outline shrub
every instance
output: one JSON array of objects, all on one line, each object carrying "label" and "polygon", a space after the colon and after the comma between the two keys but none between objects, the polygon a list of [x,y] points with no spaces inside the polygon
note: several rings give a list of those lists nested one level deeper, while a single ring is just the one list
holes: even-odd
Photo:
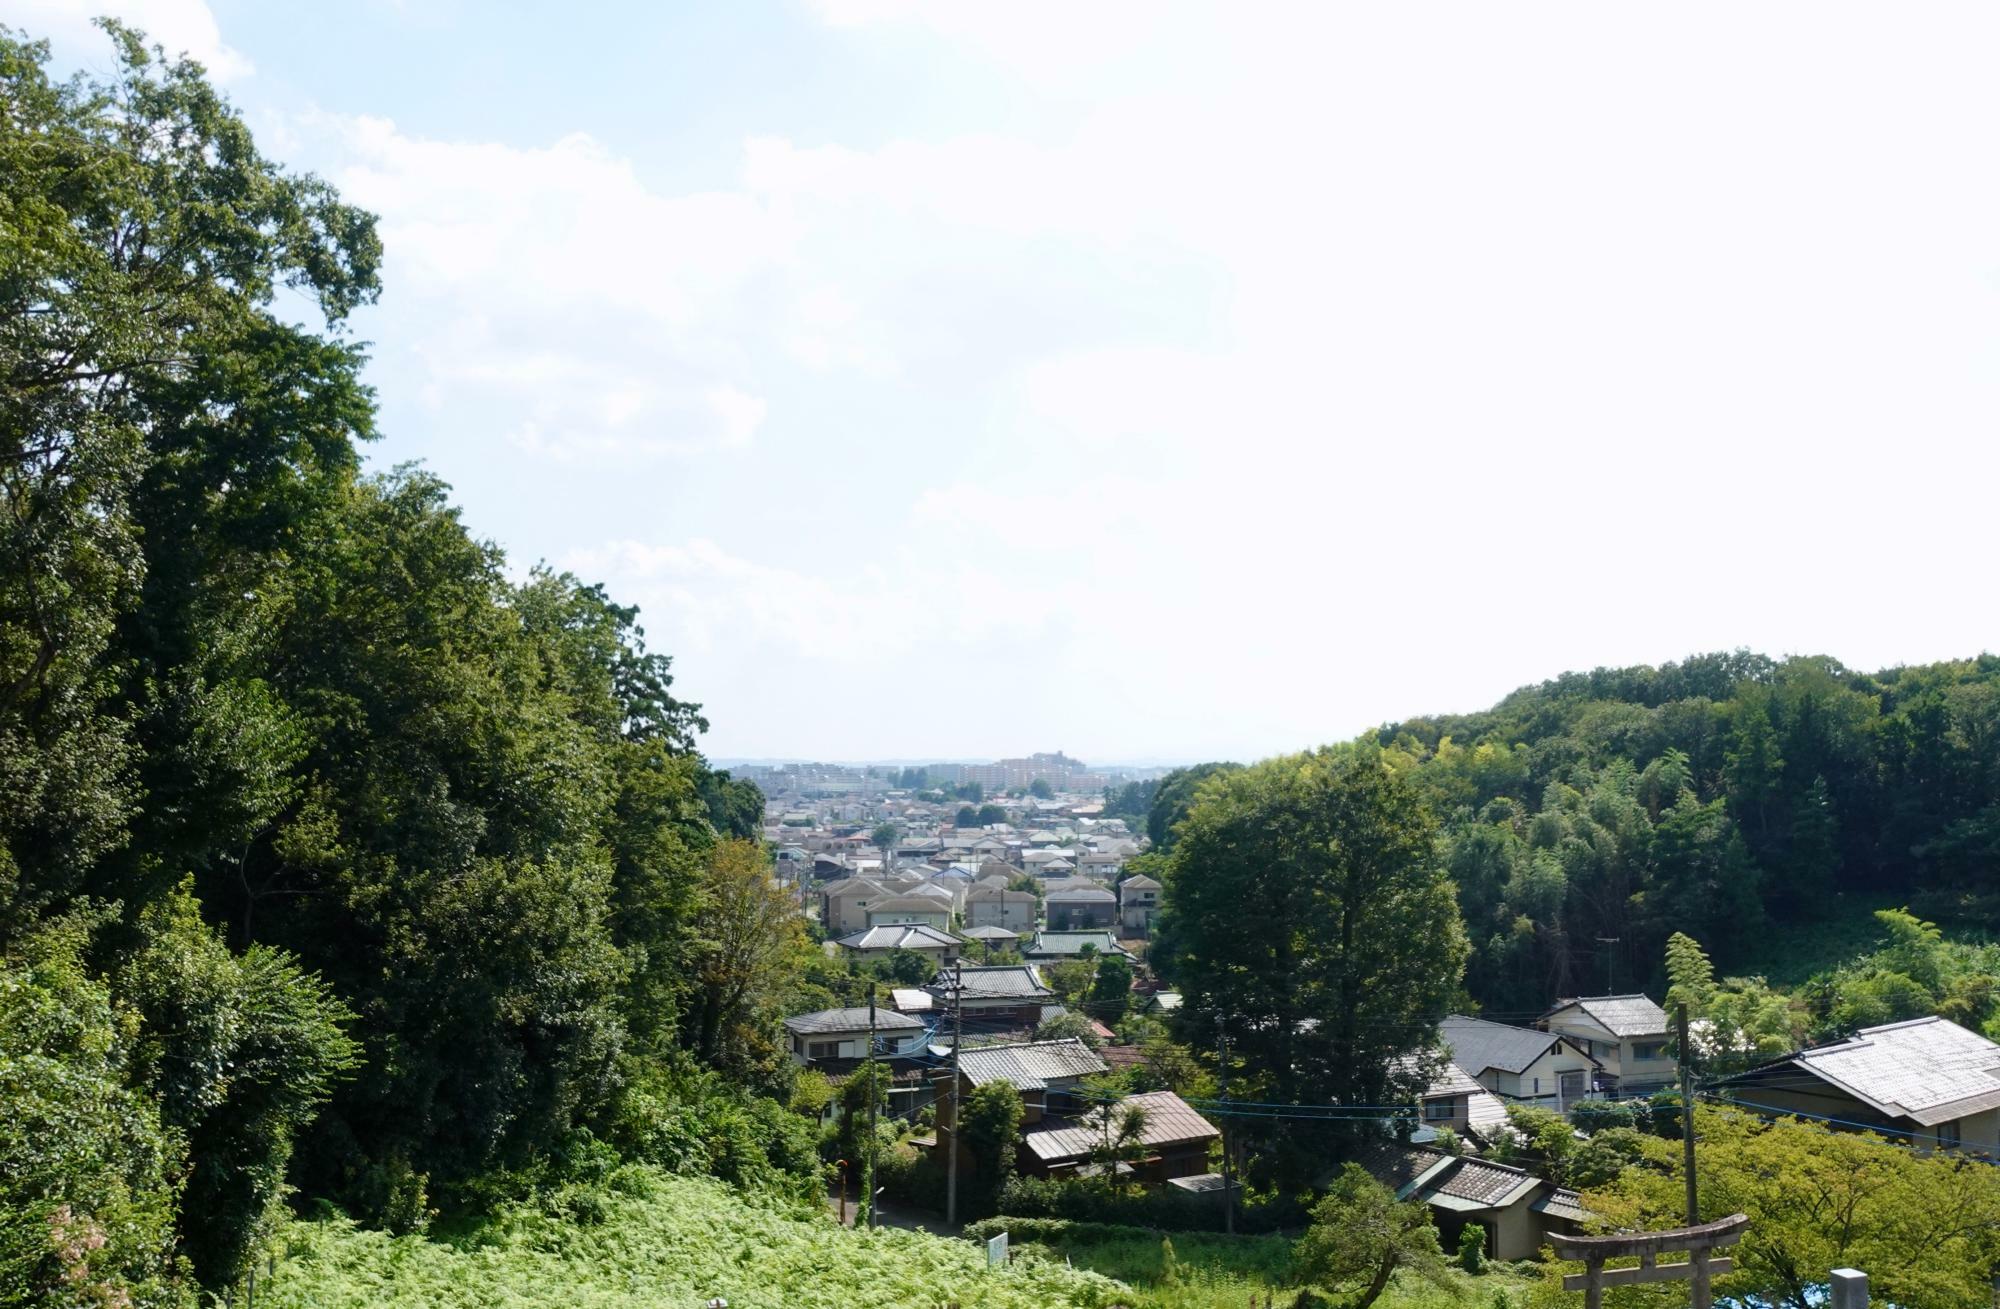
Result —
[{"label": "shrub", "polygon": [[1457,1263],[1467,1274],[1482,1275],[1486,1266],[1485,1249],[1486,1241],[1484,1228],[1476,1223],[1468,1222],[1462,1227],[1459,1237],[1457,1251]]},{"label": "shrub", "polygon": [[[1225,1217],[1219,1196],[1193,1195],[1171,1187],[1135,1192],[1118,1191],[1091,1181],[1063,1181],[1035,1178],[1014,1178],[999,1196],[999,1211],[1015,1221],[1021,1218],[1059,1219],[1079,1223],[1161,1231],[1222,1231]],[[1297,1200],[1284,1197],[1251,1195],[1239,1202],[1235,1227],[1240,1234],[1267,1233],[1304,1224],[1306,1207]]]},{"label": "shrub", "polygon": [[1609,1128],[1645,1129],[1650,1126],[1651,1110],[1648,1102],[1641,1100],[1584,1100],[1571,1105],[1570,1122],[1575,1128],[1587,1134],[1592,1134]]}]

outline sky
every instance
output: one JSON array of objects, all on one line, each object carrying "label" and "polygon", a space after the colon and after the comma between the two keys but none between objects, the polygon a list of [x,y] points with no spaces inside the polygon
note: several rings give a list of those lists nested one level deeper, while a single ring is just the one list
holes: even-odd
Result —
[{"label": "sky", "polygon": [[453,484],[469,526],[523,568],[544,560],[641,605],[649,644],[674,656],[679,689],[707,707],[712,757],[983,758],[1059,749],[1094,763],[1264,757],[1426,712],[1473,710],[1568,668],[1660,662],[1715,648],[1832,656],[1865,669],[2000,648],[1993,522],[2000,499],[2000,172],[1991,167],[2000,9],[1987,4],[1224,4],[813,0],[535,5],[454,0],[0,0],[0,19],[49,37],[66,66],[109,63],[87,16],[111,11],[205,61],[275,158],[326,177],[382,220],[385,293],[356,319],[383,415],[374,468],[420,460]]}]

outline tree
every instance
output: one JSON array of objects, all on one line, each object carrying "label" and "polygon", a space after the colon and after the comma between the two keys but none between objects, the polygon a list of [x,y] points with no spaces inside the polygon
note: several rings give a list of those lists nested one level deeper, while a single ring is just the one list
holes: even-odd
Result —
[{"label": "tree", "polygon": [[1242,765],[1226,762],[1212,762],[1174,770],[1158,780],[1146,818],[1147,832],[1154,849],[1162,853],[1170,851],[1176,838],[1176,828],[1191,808],[1196,790],[1209,776],[1238,770]]},{"label": "tree", "polygon": [[981,805],[976,816],[976,825],[984,827],[1003,824],[1007,821],[1005,812],[1000,806],[990,803],[986,803]]},{"label": "tree", "polygon": [[1020,1093],[1007,1081],[993,1081],[977,1087],[962,1097],[958,1133],[975,1171],[977,1210],[990,1211],[1013,1171],[1022,1111]]},{"label": "tree", "polygon": [[1438,1024],[1456,992],[1466,949],[1451,885],[1439,865],[1433,825],[1415,789],[1370,751],[1333,749],[1274,760],[1210,778],[1184,822],[1166,870],[1166,918],[1174,946],[1172,974],[1184,995],[1183,1032],[1197,1048],[1213,1049],[1218,1025],[1226,1022],[1245,1071],[1244,1089],[1265,1102],[1374,1105],[1410,1098],[1426,1083]]},{"label": "tree", "polygon": [[954,819],[954,827],[961,829],[971,828],[979,825],[978,811],[969,803],[959,808]]},{"label": "tree", "polygon": [[1043,971],[1047,984],[1065,1004],[1072,1005],[1081,1001],[1093,984],[1095,976],[1095,961],[1086,957],[1072,960],[1064,960],[1046,967]]},{"label": "tree", "polygon": [[1483,1226],[1475,1222],[1466,1222],[1461,1229],[1457,1249],[1457,1262],[1463,1271],[1471,1275],[1481,1275],[1486,1269],[1486,1234]]},{"label": "tree", "polygon": [[870,835],[870,843],[882,852],[886,856],[893,850],[902,833],[894,823],[884,822],[874,827]]},{"label": "tree", "polygon": [[980,804],[984,798],[983,787],[977,781],[956,786],[953,793],[956,798],[974,804]]},{"label": "tree", "polygon": [[[1789,1118],[1766,1122],[1738,1110],[1697,1108],[1699,1193],[1703,1221],[1740,1211],[1751,1219],[1743,1241],[1733,1252],[1736,1270],[1716,1283],[1717,1298],[1806,1309],[1823,1301],[1827,1269],[1862,1267],[1884,1303],[1914,1306],[1981,1304],[1990,1293],[1990,1268],[2000,1245],[2000,1177],[1992,1168],[1944,1154],[1925,1156],[1866,1133],[1837,1132]],[[1646,1165],[1621,1171],[1611,1186],[1586,1193],[1586,1206],[1613,1227],[1639,1229],[1678,1226],[1683,1220],[1680,1142],[1636,1137]],[[1555,1286],[1570,1266],[1550,1267],[1544,1303],[1556,1303]]]},{"label": "tree", "polygon": [[1121,955],[1108,955],[1098,961],[1089,997],[1089,1008],[1092,1015],[1104,1023],[1111,1024],[1122,1018],[1130,1003],[1133,974],[1130,963]]},{"label": "tree", "polygon": [[797,902],[774,880],[766,852],[747,841],[718,841],[709,854],[704,890],[704,937],[697,953],[695,1011],[689,1042],[700,1059],[743,1080],[769,1075],[769,1066],[782,1058],[773,1036],[784,1000],[799,972],[808,941]]},{"label": "tree", "polygon": [[1101,1044],[1101,1040],[1085,1015],[1071,1010],[1046,1018],[1035,1028],[1035,1040],[1048,1041],[1074,1038],[1080,1040],[1087,1046],[1095,1048]]},{"label": "tree", "polygon": [[1054,788],[1045,778],[1037,777],[1030,784],[1028,791],[1033,798],[1045,800],[1052,799],[1054,795]]},{"label": "tree", "polygon": [[1420,1200],[1398,1202],[1392,1192],[1356,1164],[1348,1163],[1313,1211],[1311,1226],[1294,1246],[1294,1273],[1300,1282],[1353,1296],[1346,1302],[1351,1309],[1365,1309],[1376,1301],[1397,1271],[1406,1271],[1443,1288],[1451,1284],[1426,1204]]}]

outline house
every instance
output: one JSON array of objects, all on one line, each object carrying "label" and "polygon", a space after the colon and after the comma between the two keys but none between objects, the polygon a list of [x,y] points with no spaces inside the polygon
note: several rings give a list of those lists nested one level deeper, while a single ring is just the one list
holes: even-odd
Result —
[{"label": "house", "polygon": [[839,939],[834,943],[847,952],[864,960],[883,957],[896,950],[907,950],[922,954],[942,964],[956,960],[963,944],[955,937],[927,924],[879,925]]},{"label": "house", "polygon": [[949,1010],[954,986],[960,988],[959,998],[963,1024],[968,1030],[989,1032],[1018,1029],[1031,1030],[1042,1022],[1045,1006],[1055,1007],[1054,992],[1044,983],[1037,967],[1031,964],[977,966],[963,965],[943,970],[927,987],[940,1010]]},{"label": "house", "polygon": [[1179,1011],[1184,1000],[1180,993],[1171,991],[1159,991],[1153,993],[1143,1006],[1145,1011],[1163,1014],[1169,1014]]},{"label": "house", "polygon": [[1113,927],[1117,921],[1117,897],[1110,891],[1099,887],[1073,888],[1048,891],[1045,900],[1046,915],[1049,927],[1056,931],[1066,931]]},{"label": "house", "polygon": [[[784,1019],[792,1061],[800,1066],[826,1061],[864,1059],[869,1054],[870,1011],[865,1007],[826,1009]],[[875,1052],[879,1055],[914,1053],[922,1048],[927,1028],[925,1022],[879,1005],[874,1012]]]},{"label": "house", "polygon": [[965,929],[960,934],[965,940],[975,942],[990,950],[1005,950],[1013,948],[1020,938],[1018,933],[996,926],[978,926]]},{"label": "house", "polygon": [[1130,1095],[1112,1105],[1095,1105],[1072,1117],[1049,1116],[1023,1133],[1019,1155],[1019,1170],[1027,1175],[1063,1178],[1090,1172],[1092,1154],[1105,1144],[1107,1130],[1115,1135],[1126,1111],[1137,1109],[1144,1121],[1131,1153],[1122,1161],[1140,1181],[1156,1184],[1207,1173],[1211,1147],[1221,1139],[1220,1131],[1170,1090]]},{"label": "house", "polygon": [[[1077,1038],[967,1048],[957,1052],[961,1095],[994,1081],[1009,1082],[1020,1093],[1023,1103],[1023,1129],[1031,1128],[1049,1116],[1052,1103],[1056,1113],[1089,1102],[1079,1095],[1084,1078],[1109,1071],[1103,1061]],[[941,1074],[946,1084],[938,1118],[942,1137],[949,1126],[949,1071]]]},{"label": "house", "polygon": [[1517,1168],[1394,1143],[1380,1142],[1365,1146],[1354,1160],[1403,1200],[1422,1199],[1430,1209],[1444,1249],[1455,1249],[1462,1229],[1473,1223],[1485,1230],[1487,1256],[1508,1261],[1536,1257],[1551,1231],[1577,1231],[1585,1215],[1577,1194]]},{"label": "house", "polygon": [[904,896],[891,896],[866,905],[865,909],[866,925],[871,928],[883,926],[922,924],[944,931],[950,928],[953,911],[949,900],[913,894]]},{"label": "house", "polygon": [[1143,874],[1136,874],[1120,883],[1117,889],[1120,922],[1127,936],[1149,937],[1159,910],[1159,901],[1162,885],[1157,880]]},{"label": "house", "polygon": [[965,923],[972,927],[999,927],[1018,934],[1032,930],[1036,921],[1039,903],[1033,892],[1008,890],[1003,886],[981,884],[975,886],[965,894]]},{"label": "house", "polygon": [[892,987],[890,991],[890,1006],[902,1014],[916,1016],[931,1014],[934,1008],[934,999],[929,992],[921,988],[907,987]]},{"label": "house", "polygon": [[1673,1082],[1678,1071],[1667,1044],[1667,1016],[1662,1007],[1643,994],[1562,999],[1535,1023],[1536,1027],[1568,1038],[1601,1065],[1606,1089],[1626,1094],[1645,1094]]},{"label": "house", "polygon": [[1503,1100],[1454,1062],[1447,1061],[1420,1096],[1420,1126],[1414,1139],[1421,1143],[1436,1139],[1437,1130],[1447,1129],[1483,1144],[1492,1143],[1501,1133],[1510,1131]]},{"label": "house", "polygon": [[2000,1154],[2000,1044],[1936,1016],[1861,1029],[1850,1040],[1806,1050],[1717,1081],[1742,1108],[1836,1119],[1845,1124],[1873,1128],[1922,1148]]},{"label": "house", "polygon": [[1566,1038],[1540,1030],[1512,1026],[1460,1015],[1447,1015],[1439,1029],[1452,1061],[1487,1089],[1511,1100],[1541,1102],[1559,1111],[1591,1090],[1600,1067],[1584,1050]]},{"label": "house", "polygon": [[1101,956],[1116,955],[1130,960],[1133,956],[1121,946],[1111,932],[1103,930],[1084,931],[1037,931],[1023,953],[1024,958],[1036,961],[1053,962],[1079,958],[1089,951]]},{"label": "house", "polygon": [[1084,875],[1108,880],[1114,877],[1123,866],[1126,857],[1122,854],[1094,851],[1080,856],[1075,860],[1078,870]]},{"label": "house", "polygon": [[866,906],[870,901],[890,898],[891,893],[876,880],[862,877],[846,877],[826,884],[821,891],[821,919],[829,935],[846,935],[867,929]]}]

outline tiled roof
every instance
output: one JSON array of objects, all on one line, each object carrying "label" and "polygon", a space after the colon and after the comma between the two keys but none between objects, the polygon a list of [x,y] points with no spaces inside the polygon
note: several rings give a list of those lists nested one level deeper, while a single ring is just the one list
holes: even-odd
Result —
[{"label": "tiled roof", "polygon": [[1032,964],[972,966],[943,969],[928,988],[933,995],[949,999],[955,979],[961,979],[963,997],[968,1000],[1004,998],[1030,1000],[1050,997],[1053,993],[1042,981],[1038,970]]},{"label": "tiled roof", "polygon": [[1046,898],[1051,903],[1115,903],[1116,897],[1110,890],[1095,886],[1089,887],[1069,887],[1049,890]]},{"label": "tiled roof", "polygon": [[905,1013],[928,1012],[934,1008],[933,997],[926,991],[920,988],[895,987],[890,990],[891,1006]]},{"label": "tiled roof", "polygon": [[1018,939],[1018,934],[998,926],[983,925],[965,929],[959,934],[966,938],[986,941],[1013,940]]},{"label": "tiled roof", "polygon": [[866,909],[870,913],[920,913],[933,914],[950,912],[949,901],[926,895],[911,894],[889,898],[868,904]]},{"label": "tiled roof", "polygon": [[1662,1007],[1643,994],[1583,997],[1560,1000],[1547,1018],[1573,1005],[1606,1030],[1621,1038],[1665,1035],[1667,1028],[1667,1016]]},{"label": "tiled roof", "polygon": [[1103,955],[1129,955],[1118,943],[1113,933],[1101,930],[1058,932],[1038,931],[1023,954],[1066,956],[1080,955],[1087,944]]},{"label": "tiled roof", "polygon": [[1455,1210],[1505,1208],[1546,1183],[1525,1170],[1383,1141],[1362,1148],[1355,1160],[1380,1181],[1396,1190],[1399,1199],[1420,1198]]},{"label": "tiled roof", "polygon": [[1517,1073],[1529,1067],[1560,1039],[1546,1032],[1496,1023],[1460,1015],[1448,1015],[1440,1025],[1441,1036],[1455,1063],[1475,1076],[1489,1069]]},{"label": "tiled roof", "polygon": [[[1219,1139],[1220,1131],[1169,1090],[1131,1095],[1109,1107],[1112,1132],[1116,1132],[1124,1111],[1135,1107],[1143,1110],[1144,1120],[1139,1142],[1151,1148]],[[1104,1140],[1104,1108],[1098,1108],[1071,1120],[1053,1120],[1024,1132],[1022,1142],[1042,1162],[1085,1157]]]},{"label": "tiled roof", "polygon": [[[866,1032],[869,1026],[869,1011],[865,1006],[817,1011],[784,1019],[784,1025],[788,1030],[801,1035],[832,1033]],[[921,1030],[925,1024],[892,1009],[878,1005],[875,1014],[875,1026],[878,1032]]]},{"label": "tiled roof", "polygon": [[858,950],[925,949],[954,948],[960,944],[956,938],[927,924],[896,924],[878,926],[838,940],[836,944],[842,947]]},{"label": "tiled roof", "polygon": [[1063,1040],[960,1049],[958,1056],[960,1073],[975,1086],[1004,1080],[1022,1090],[1041,1090],[1049,1081],[1072,1079],[1108,1071],[1107,1066],[1076,1037]]},{"label": "tiled roof", "polygon": [[1138,874],[1123,880],[1120,884],[1121,889],[1145,890],[1150,889],[1155,890],[1162,889],[1162,883],[1144,874]]},{"label": "tiled roof", "polygon": [[1564,1188],[1558,1188],[1534,1201],[1530,1206],[1532,1211],[1581,1223],[1589,1216],[1577,1192]]},{"label": "tiled roof", "polygon": [[996,903],[1004,905],[1009,904],[1034,903],[1036,898],[1032,892],[1008,890],[1003,886],[987,883],[980,883],[966,893],[967,904],[981,904]]},{"label": "tiled roof", "polygon": [[1860,1030],[1852,1040],[1799,1053],[1787,1062],[1816,1075],[1859,1098],[1887,1116],[1907,1118],[1927,1127],[2000,1106],[2000,1046],[1941,1017],[1932,1017]]},{"label": "tiled roof", "polygon": [[1480,1084],[1457,1063],[1448,1061],[1436,1075],[1425,1091],[1426,1097],[1437,1097],[1475,1094],[1483,1090]]}]

